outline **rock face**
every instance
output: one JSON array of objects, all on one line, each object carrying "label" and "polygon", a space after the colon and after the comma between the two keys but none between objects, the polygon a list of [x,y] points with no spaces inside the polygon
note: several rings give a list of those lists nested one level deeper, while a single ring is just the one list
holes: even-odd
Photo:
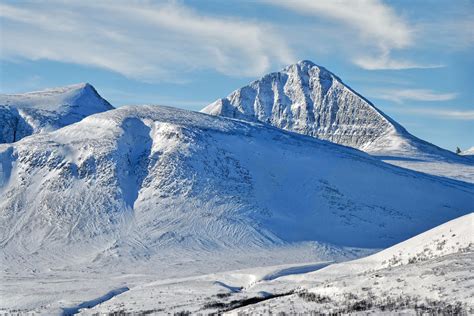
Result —
[{"label": "rock face", "polygon": [[373,248],[388,246],[472,210],[474,203],[474,185],[426,175],[392,166],[359,151],[260,124],[239,121],[171,108],[154,106],[126,107],[89,116],[80,122],[49,133],[40,133],[11,144],[0,144],[0,243],[9,263],[28,257],[32,254],[65,261],[64,252],[70,254],[72,260],[84,261],[113,256],[132,257],[151,256],[163,249],[213,250],[263,248],[308,241],[326,242],[335,245]]},{"label": "rock face", "polygon": [[109,110],[114,108],[106,100],[102,98],[90,84],[83,83],[80,84],[34,92],[10,95],[0,95],[0,143],[11,143],[19,140],[26,136],[46,131],[51,131],[79,121],[89,115]]},{"label": "rock face", "polygon": [[278,72],[269,74],[246,86],[233,92],[228,97],[215,101],[201,111],[205,113],[247,120],[257,120],[284,129],[345,145],[361,149],[367,149],[380,138],[388,134],[398,132],[402,133],[406,132],[402,127],[384,114],[368,101],[344,84],[339,78],[329,71],[309,61],[301,61]]}]

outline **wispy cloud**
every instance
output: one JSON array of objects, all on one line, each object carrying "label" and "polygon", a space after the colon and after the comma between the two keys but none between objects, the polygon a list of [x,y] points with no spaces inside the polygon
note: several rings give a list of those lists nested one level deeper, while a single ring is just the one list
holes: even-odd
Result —
[{"label": "wispy cloud", "polygon": [[423,101],[447,101],[455,99],[457,97],[457,93],[442,93],[436,92],[432,90],[426,89],[380,89],[373,92],[372,96],[376,98],[388,100],[396,102],[401,104],[404,100]]},{"label": "wispy cloud", "polygon": [[[359,46],[359,49],[351,50],[351,58],[354,64],[367,70],[395,69],[428,68],[440,67],[441,65],[425,64],[407,60],[398,60],[391,57],[391,51],[411,47],[414,43],[415,27],[388,5],[378,0],[322,0],[318,1],[308,0],[261,0],[265,2],[274,5],[280,6],[299,13],[338,22],[344,30],[339,33],[344,33],[348,29],[352,33],[349,41],[353,48]],[[373,51],[369,56],[366,51]],[[356,35],[357,41],[353,40]],[[370,47],[369,50],[363,48]]]},{"label": "wispy cloud", "polygon": [[392,70],[415,69],[423,69],[440,68],[445,66],[441,64],[429,64],[417,63],[412,61],[406,60],[397,60],[390,57],[388,52],[371,57],[367,56],[357,57],[353,59],[353,63],[364,69],[369,70]]},{"label": "wispy cloud", "polygon": [[445,108],[441,109],[437,108],[416,108],[409,107],[411,108],[400,108],[392,109],[393,111],[398,112],[417,114],[426,115],[446,119],[461,120],[474,121],[474,110],[450,109]]},{"label": "wispy cloud", "polygon": [[45,59],[57,61],[105,68],[127,76],[147,81],[178,80],[172,77],[178,72],[184,73],[197,69],[212,69],[228,75],[256,76],[265,72],[273,65],[291,63],[294,59],[291,51],[270,25],[246,20],[226,17],[206,16],[175,2],[115,2],[99,1],[67,2],[54,0],[44,3],[34,2],[18,4],[0,4],[0,15],[2,26],[2,39],[1,58],[6,59],[24,58],[31,60]]},{"label": "wispy cloud", "polygon": [[388,6],[377,0],[361,0],[357,1],[349,0],[325,0],[321,1],[305,0],[295,0],[291,1],[283,0],[262,0],[271,4],[281,6],[286,8],[303,14],[321,17],[326,17],[337,20],[358,31],[364,37],[373,39],[382,47],[404,48],[412,42],[412,36],[410,26]]}]

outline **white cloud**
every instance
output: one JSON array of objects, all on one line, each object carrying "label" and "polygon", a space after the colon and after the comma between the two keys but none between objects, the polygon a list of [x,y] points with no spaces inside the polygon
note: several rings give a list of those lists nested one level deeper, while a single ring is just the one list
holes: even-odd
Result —
[{"label": "white cloud", "polygon": [[372,94],[372,96],[381,99],[383,99],[401,103],[405,100],[424,101],[447,101],[455,99],[457,97],[457,93],[439,93],[431,90],[425,89],[379,89]]},{"label": "white cloud", "polygon": [[404,48],[412,42],[412,36],[410,26],[388,6],[377,0],[361,0],[357,1],[351,0],[323,0],[319,1],[307,0],[295,0],[291,1],[283,0],[262,0],[271,4],[278,5],[303,14],[329,18],[337,20],[356,30],[364,37],[376,40],[381,47],[390,48]]},{"label": "white cloud", "polygon": [[183,79],[174,77],[176,73],[184,73],[197,69],[213,69],[229,75],[257,76],[267,71],[275,64],[287,64],[294,61],[292,52],[284,42],[269,25],[232,18],[205,16],[174,2],[104,2],[94,3],[90,1],[79,2],[49,1],[45,3],[32,2],[20,5],[0,4],[0,16],[2,20],[1,59],[25,58],[31,60],[45,59],[104,68],[120,73],[126,76],[149,81],[169,80],[174,81]]}]

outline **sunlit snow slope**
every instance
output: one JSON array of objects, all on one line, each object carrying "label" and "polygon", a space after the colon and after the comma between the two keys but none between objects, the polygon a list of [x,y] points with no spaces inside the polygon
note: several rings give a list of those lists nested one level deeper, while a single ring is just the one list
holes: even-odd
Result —
[{"label": "sunlit snow slope", "polygon": [[315,240],[339,245],[372,248],[389,246],[451,219],[471,211],[474,205],[474,185],[422,174],[386,164],[359,151],[302,135],[286,132],[264,124],[249,123],[166,107],[151,106],[123,107],[91,116],[54,132],[34,135],[12,144],[0,144],[0,243],[6,261],[77,258],[84,261],[116,256],[129,258],[154,255],[159,249],[215,250],[275,246],[295,242]]},{"label": "sunlit snow slope", "polygon": [[264,291],[275,293],[287,292],[291,289],[307,289],[297,294],[278,298],[232,311],[235,315],[239,313],[265,315],[282,311],[289,313],[333,313],[368,312],[415,315],[422,311],[426,314],[448,314],[465,315],[474,313],[474,293],[472,271],[474,267],[474,212],[443,224],[437,227],[371,256],[354,261],[331,265],[318,271],[302,275],[290,275],[272,283],[263,283],[255,287],[252,292]]},{"label": "sunlit snow slope", "polygon": [[51,131],[79,121],[89,115],[109,110],[114,108],[107,101],[103,99],[91,85],[86,83],[21,94],[0,94],[0,143],[8,143],[15,142],[26,136],[44,131]]},{"label": "sunlit snow slope", "polygon": [[415,137],[399,124],[382,112],[366,99],[346,85],[335,75],[326,69],[309,61],[301,61],[278,72],[268,74],[244,87],[236,90],[226,97],[218,100],[204,108],[201,112],[250,121],[260,121],[277,127],[359,149],[379,157],[387,162],[404,167],[432,174],[444,176],[474,183],[474,162]]}]

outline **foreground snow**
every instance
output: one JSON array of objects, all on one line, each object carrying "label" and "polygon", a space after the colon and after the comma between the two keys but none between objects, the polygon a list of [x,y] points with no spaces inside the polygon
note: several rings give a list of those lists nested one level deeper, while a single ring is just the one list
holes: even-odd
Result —
[{"label": "foreground snow", "polygon": [[[381,308],[390,311],[398,310],[415,313],[415,306],[420,310],[435,309],[473,311],[474,304],[472,300],[474,280],[470,273],[474,267],[473,239],[474,215],[470,214],[450,222],[372,256],[352,262],[331,265],[327,268],[321,269],[326,263],[290,267],[286,266],[242,270],[185,279],[177,279],[154,282],[137,287],[91,310],[83,310],[84,314],[102,313],[111,311],[167,313],[182,312],[205,313],[227,311],[232,314],[245,313],[266,314],[282,312],[297,313],[320,312],[347,312],[371,310],[380,313]],[[307,269],[319,271],[302,274]]]},{"label": "foreground snow", "polygon": [[154,313],[177,313],[186,311],[196,313],[226,312],[232,314],[274,314],[279,312],[294,313],[364,312],[371,311],[378,313],[395,311],[413,314],[417,312],[462,313],[474,313],[474,278],[471,273],[474,268],[474,238],[472,234],[474,226],[474,214],[471,213],[435,228],[429,231],[369,257],[349,262],[329,265],[325,262],[302,265],[289,265],[248,269],[181,279],[160,280],[135,287],[120,295],[91,309],[83,309],[81,314],[88,314],[113,312]]}]

